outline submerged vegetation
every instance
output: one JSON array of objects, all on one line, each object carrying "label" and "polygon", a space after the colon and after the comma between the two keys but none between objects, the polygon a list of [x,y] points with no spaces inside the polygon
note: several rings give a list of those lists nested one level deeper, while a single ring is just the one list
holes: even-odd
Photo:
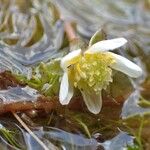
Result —
[{"label": "submerged vegetation", "polygon": [[67,150],[94,150],[98,149],[113,150],[149,150],[150,148],[150,77],[150,50],[150,33],[149,29],[150,25],[150,9],[149,0],[114,0],[92,0],[75,1],[69,0],[27,0],[5,0],[7,1],[0,0],[0,99],[1,103],[0,110],[0,149],[54,150],[60,149]]}]

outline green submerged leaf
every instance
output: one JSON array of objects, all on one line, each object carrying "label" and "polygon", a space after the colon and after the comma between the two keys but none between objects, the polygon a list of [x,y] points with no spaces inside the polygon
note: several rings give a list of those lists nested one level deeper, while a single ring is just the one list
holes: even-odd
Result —
[{"label": "green submerged leaf", "polygon": [[3,136],[4,137],[7,142],[8,140],[8,143],[17,148],[21,149],[21,147],[17,141],[16,140],[14,134],[16,133],[13,131],[11,131],[1,125],[0,130],[0,136]]}]

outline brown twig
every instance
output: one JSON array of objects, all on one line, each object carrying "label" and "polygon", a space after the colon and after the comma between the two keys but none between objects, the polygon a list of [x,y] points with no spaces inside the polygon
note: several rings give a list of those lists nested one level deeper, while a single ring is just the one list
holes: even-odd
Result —
[{"label": "brown twig", "polygon": [[49,148],[35,135],[29,128],[25,123],[24,121],[23,123],[23,121],[16,113],[12,112],[12,113],[14,116],[23,127],[35,140],[39,143],[44,150],[57,150],[57,147],[55,146],[51,143],[50,142],[48,143],[52,145],[49,146],[52,148]]},{"label": "brown twig", "polygon": [[72,26],[71,22],[65,21],[65,23],[64,28],[66,33],[69,40],[69,42],[70,42],[77,39],[77,37],[75,33],[74,28]]},{"label": "brown twig", "polygon": [[1,104],[0,107],[0,114],[6,113],[11,111],[16,112],[30,110],[35,109],[39,110],[41,109],[46,111],[50,111],[56,109],[56,106],[57,108],[59,104],[58,103],[58,99],[56,100],[55,98],[51,100],[45,100],[41,98],[38,98],[40,99],[34,102],[30,101],[23,102],[23,101],[18,102],[14,102],[6,104]]}]

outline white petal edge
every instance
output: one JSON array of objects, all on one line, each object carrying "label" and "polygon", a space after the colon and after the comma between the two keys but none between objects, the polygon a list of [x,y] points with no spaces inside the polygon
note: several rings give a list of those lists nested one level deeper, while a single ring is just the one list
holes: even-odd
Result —
[{"label": "white petal edge", "polygon": [[94,53],[106,51],[112,50],[120,47],[127,43],[127,40],[124,38],[117,38],[109,40],[104,40],[96,43],[94,44],[90,47],[88,49],[86,52],[87,53]]},{"label": "white petal edge", "polygon": [[60,104],[65,105],[69,104],[70,101],[73,96],[73,91],[74,93],[73,88],[73,86],[69,85],[69,90],[66,98],[63,102],[62,100],[62,103]]},{"label": "white petal edge", "polygon": [[71,51],[71,52],[64,56],[61,60],[61,64],[60,64],[62,69],[65,70],[66,70],[69,64],[67,63],[70,61],[74,58],[80,56],[81,54],[81,49],[79,49],[77,50]]},{"label": "white petal edge", "polygon": [[126,58],[116,54],[109,52],[114,58],[116,62],[110,67],[114,69],[122,72],[133,78],[136,78],[142,75],[142,69],[137,65]]},{"label": "white petal edge", "polygon": [[74,87],[70,86],[68,79],[68,75],[67,72],[64,72],[64,74],[62,78],[60,87],[59,96],[59,100],[62,105],[67,105],[70,101],[73,95],[73,88]]},{"label": "white petal edge", "polygon": [[84,101],[89,111],[94,114],[98,114],[101,110],[102,106],[102,101],[101,92],[98,94],[96,94],[93,90],[89,90],[85,89],[87,90],[81,91],[83,98]]}]

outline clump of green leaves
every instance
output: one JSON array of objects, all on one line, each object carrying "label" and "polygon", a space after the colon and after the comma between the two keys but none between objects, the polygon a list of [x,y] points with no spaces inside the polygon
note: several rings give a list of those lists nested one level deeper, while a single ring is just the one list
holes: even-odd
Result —
[{"label": "clump of green leaves", "polygon": [[5,138],[6,141],[13,146],[17,148],[21,149],[21,147],[17,141],[16,140],[14,134],[16,133],[13,131],[11,131],[7,129],[1,125],[0,128],[0,135]]},{"label": "clump of green leaves", "polygon": [[58,94],[60,82],[59,83],[59,79],[62,73],[62,71],[60,67],[60,63],[59,60],[52,60],[51,62],[47,63],[41,63],[36,67],[32,69],[32,74],[30,78],[21,75],[17,75],[17,77],[20,81],[37,90],[41,93],[45,95],[46,96],[53,96]]}]

